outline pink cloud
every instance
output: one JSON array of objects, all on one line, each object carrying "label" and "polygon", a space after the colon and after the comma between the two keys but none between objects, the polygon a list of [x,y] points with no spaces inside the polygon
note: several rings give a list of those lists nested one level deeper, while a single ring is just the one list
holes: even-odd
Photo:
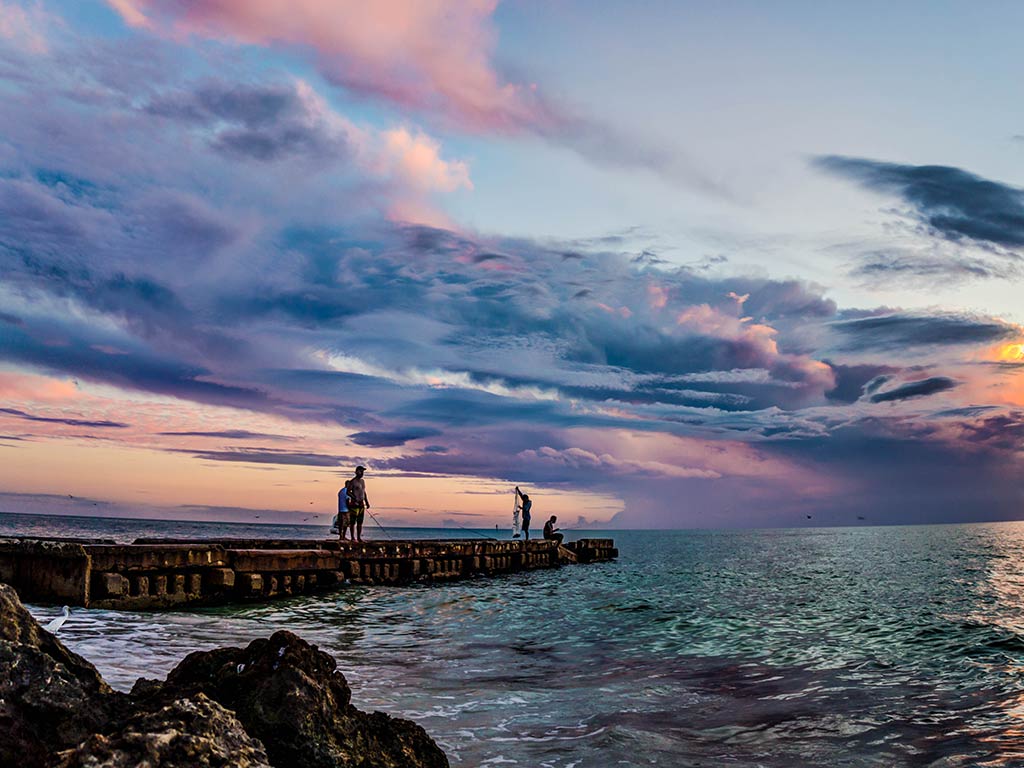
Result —
[{"label": "pink cloud", "polygon": [[194,36],[237,43],[282,48],[311,56],[326,79],[350,92],[426,116],[436,124],[466,132],[512,136],[533,135],[569,148],[600,166],[642,168],[675,183],[685,184],[718,196],[732,196],[717,180],[709,177],[677,147],[659,145],[582,114],[562,99],[556,104],[544,96],[534,83],[512,81],[501,75],[493,63],[498,33],[493,18],[499,0],[251,0],[106,0],[129,25],[181,40]]},{"label": "pink cloud", "polygon": [[368,3],[357,0],[159,0],[108,0],[130,26],[163,29],[175,35],[198,35],[250,44],[295,46],[313,50],[325,77],[353,92],[384,99],[403,107],[436,113],[466,129],[507,133],[552,128],[556,122],[531,85],[508,82],[499,76],[490,62],[497,37],[491,20],[498,0],[377,0]]},{"label": "pink cloud", "polygon": [[751,317],[739,317],[706,304],[689,306],[677,315],[676,323],[682,331],[740,343],[734,351],[743,353],[740,361],[745,368],[789,369],[800,374],[804,383],[814,385],[823,391],[835,386],[834,372],[829,365],[805,355],[787,354],[780,351],[776,339],[778,332],[774,327],[761,323],[753,322]]},{"label": "pink cloud", "polygon": [[655,310],[664,308],[668,300],[668,290],[664,287],[650,282],[647,286],[647,294],[650,307]]},{"label": "pink cloud", "polygon": [[735,481],[743,480],[764,492],[771,488],[786,488],[794,497],[811,498],[827,497],[841,486],[841,480],[765,451],[756,445],[738,440],[711,439],[620,429],[569,429],[564,436],[574,445],[559,449],[548,446],[521,451],[517,456],[527,467],[546,468],[554,467],[587,476],[597,473],[631,481],[662,480],[694,480],[721,481],[731,488]]},{"label": "pink cloud", "polygon": [[602,302],[597,302],[598,309],[599,308],[606,313],[618,315],[624,319],[629,319],[633,314],[632,310],[625,306],[620,306],[616,308]]},{"label": "pink cloud", "polygon": [[21,6],[0,0],[0,38],[10,40],[17,46],[32,53],[43,54],[48,52],[49,46],[44,28],[58,20],[45,11],[39,3],[26,6]]},{"label": "pink cloud", "polygon": [[384,159],[392,165],[393,171],[410,185],[415,187],[450,192],[463,188],[472,189],[468,166],[463,161],[447,161],[441,158],[439,142],[420,132],[412,133],[403,127],[383,132],[382,136],[384,151]]},{"label": "pink cloud", "polygon": [[544,446],[539,449],[522,451],[517,457],[524,460],[556,465],[572,469],[600,470],[615,474],[642,475],[671,478],[692,478],[715,479],[722,477],[717,471],[696,467],[685,466],[661,461],[648,460],[644,461],[619,458],[608,453],[597,453],[576,447],[560,450],[548,446]]},{"label": "pink cloud", "polygon": [[770,326],[749,322],[749,318],[740,318],[723,312],[706,304],[690,306],[680,312],[676,320],[678,325],[689,331],[719,338],[745,341],[768,359],[776,357],[779,353],[775,337],[778,331]]},{"label": "pink cloud", "polygon": [[137,27],[150,27],[149,21],[139,7],[142,3],[137,2],[137,0],[108,0],[108,2],[124,19],[130,26]]},{"label": "pink cloud", "polygon": [[0,401],[7,403],[14,401],[24,401],[45,403],[66,402],[78,400],[82,397],[78,386],[71,379],[61,379],[25,373],[7,372],[0,372]]}]

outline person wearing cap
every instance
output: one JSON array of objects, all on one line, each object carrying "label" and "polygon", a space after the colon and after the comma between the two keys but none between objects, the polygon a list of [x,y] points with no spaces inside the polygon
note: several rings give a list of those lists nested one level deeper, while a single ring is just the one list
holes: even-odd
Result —
[{"label": "person wearing cap", "polygon": [[355,468],[355,476],[348,482],[349,492],[349,514],[352,527],[354,540],[362,541],[361,534],[365,512],[370,506],[366,492],[365,482],[363,478],[366,468],[360,465]]}]

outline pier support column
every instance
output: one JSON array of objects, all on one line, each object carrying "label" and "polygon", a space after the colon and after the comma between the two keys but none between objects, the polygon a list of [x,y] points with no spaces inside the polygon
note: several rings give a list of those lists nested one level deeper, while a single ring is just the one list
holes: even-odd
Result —
[{"label": "pier support column", "polygon": [[129,580],[122,575],[117,573],[103,573],[100,577],[100,585],[105,597],[110,598],[119,598],[128,595],[129,589]]},{"label": "pier support column", "polygon": [[263,587],[263,579],[262,574],[254,573],[239,574],[238,583],[238,591],[245,597],[262,595]]}]

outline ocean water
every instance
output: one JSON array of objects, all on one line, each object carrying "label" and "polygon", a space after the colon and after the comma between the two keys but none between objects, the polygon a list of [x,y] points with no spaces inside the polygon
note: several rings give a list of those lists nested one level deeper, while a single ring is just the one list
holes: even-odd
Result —
[{"label": "ocean water", "polygon": [[[623,766],[1024,766],[1024,523],[978,525],[739,531],[615,531],[619,561],[446,585],[399,588],[351,587],[332,594],[251,605],[160,614],[75,610],[61,632],[62,641],[94,662],[113,685],[126,690],[138,676],[162,676],[188,651],[244,642],[287,627],[334,655],[352,687],[355,705],[417,720],[443,746],[454,766],[545,766],[551,768]],[[62,533],[66,535],[239,535],[245,527],[271,535],[317,536],[320,528],[154,523],[0,515],[0,533]],[[41,620],[57,614],[55,607],[31,606]]]}]

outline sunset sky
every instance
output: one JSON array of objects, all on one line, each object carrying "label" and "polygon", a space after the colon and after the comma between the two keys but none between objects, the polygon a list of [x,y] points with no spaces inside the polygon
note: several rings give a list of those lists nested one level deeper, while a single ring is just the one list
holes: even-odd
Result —
[{"label": "sunset sky", "polygon": [[385,524],[505,526],[516,482],[534,493],[536,516],[555,512],[568,527],[716,527],[941,522],[1024,518],[1024,102],[1019,99],[1024,8],[1020,3],[623,2],[454,0],[0,0],[0,509],[221,520],[329,521],[339,484],[362,462],[374,511]]}]

